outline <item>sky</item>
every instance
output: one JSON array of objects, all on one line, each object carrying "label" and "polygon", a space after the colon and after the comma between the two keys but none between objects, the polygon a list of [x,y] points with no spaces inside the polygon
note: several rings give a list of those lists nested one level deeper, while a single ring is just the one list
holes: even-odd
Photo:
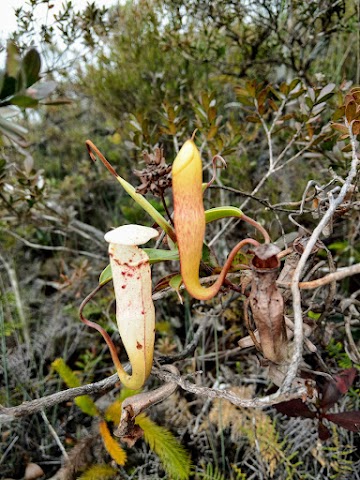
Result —
[{"label": "sky", "polygon": [[[14,12],[15,9],[27,3],[26,0],[0,0],[0,39],[2,44],[7,38],[16,28],[16,18]],[[50,10],[51,16],[47,19],[47,23],[52,23],[52,15],[58,12],[65,0],[53,0],[54,7]],[[39,12],[39,22],[44,22],[47,9],[47,5],[37,7],[36,12]],[[73,0],[72,3],[80,10],[84,8],[88,2],[88,0]],[[95,0],[96,5],[100,7],[104,5],[109,6],[114,3],[112,0]]]}]

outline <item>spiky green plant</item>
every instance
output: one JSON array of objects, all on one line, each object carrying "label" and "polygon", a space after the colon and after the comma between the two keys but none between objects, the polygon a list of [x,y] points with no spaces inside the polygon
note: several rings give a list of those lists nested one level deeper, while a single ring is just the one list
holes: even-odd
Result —
[{"label": "spiky green plant", "polygon": [[206,465],[206,470],[203,472],[198,473],[197,477],[202,480],[226,480],[225,476],[220,471],[217,467],[210,463]]},{"label": "spiky green plant", "polygon": [[156,454],[160,459],[165,470],[172,479],[177,480],[187,480],[191,472],[191,462],[189,454],[186,450],[176,439],[170,431],[163,427],[158,425],[147,416],[144,414],[140,414],[136,420],[136,424],[140,426],[144,432],[144,439],[149,446]]}]

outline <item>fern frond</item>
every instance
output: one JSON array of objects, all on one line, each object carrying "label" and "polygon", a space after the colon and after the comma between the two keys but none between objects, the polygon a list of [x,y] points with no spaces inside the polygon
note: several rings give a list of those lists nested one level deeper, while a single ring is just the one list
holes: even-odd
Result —
[{"label": "fern frond", "polygon": [[117,473],[115,469],[108,465],[102,464],[104,465],[94,465],[92,466],[88,469],[79,477],[78,476],[78,480],[110,480],[115,477]]},{"label": "fern frond", "polygon": [[105,447],[112,459],[119,465],[124,465],[126,461],[127,456],[125,451],[121,447],[117,441],[113,438],[109,430],[106,422],[102,420],[99,424],[99,431],[103,441]]},{"label": "fern frond", "polygon": [[226,480],[225,477],[220,471],[217,467],[212,464],[207,464],[206,466],[206,470],[202,472],[198,473],[198,477],[202,479],[203,480]]},{"label": "fern frond", "polygon": [[157,454],[161,461],[165,470],[172,479],[177,480],[186,480],[189,478],[191,471],[191,461],[189,453],[185,449],[176,439],[169,430],[153,422],[150,418],[143,414],[141,414],[136,418],[135,423],[141,427],[144,432],[144,440],[148,443],[150,448]]},{"label": "fern frond", "polygon": [[[73,388],[81,386],[81,382],[72,370],[66,364],[62,358],[58,358],[52,362],[52,368],[59,374],[61,378],[69,388]],[[85,413],[91,416],[95,416],[99,415],[98,409],[92,399],[88,395],[84,395],[75,398],[74,403]]]}]

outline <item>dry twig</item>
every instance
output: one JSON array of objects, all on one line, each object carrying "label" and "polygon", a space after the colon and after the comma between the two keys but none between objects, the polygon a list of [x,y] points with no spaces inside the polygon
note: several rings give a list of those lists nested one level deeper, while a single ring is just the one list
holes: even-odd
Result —
[{"label": "dry twig", "polygon": [[[252,399],[242,398],[227,391],[223,390],[196,385],[182,376],[176,376],[164,370],[153,368],[152,374],[164,382],[169,382],[180,386],[183,390],[212,399],[217,398],[221,398],[229,401],[236,406],[247,408],[265,407],[288,400],[295,398],[304,398],[308,397],[308,390],[305,384],[300,384],[295,387],[291,387],[285,392],[280,393],[279,391],[274,394],[263,397],[257,397]],[[34,400],[25,402],[18,406],[12,407],[8,407],[0,406],[0,423],[12,421],[17,418],[27,416],[82,395],[89,395],[97,393],[104,393],[112,388],[119,382],[118,375],[114,374],[106,379],[95,383],[69,389],[47,396]]]}]

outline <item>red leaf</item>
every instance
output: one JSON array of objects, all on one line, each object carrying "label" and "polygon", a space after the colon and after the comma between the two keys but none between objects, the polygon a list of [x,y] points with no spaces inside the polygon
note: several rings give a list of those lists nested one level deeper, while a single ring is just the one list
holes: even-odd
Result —
[{"label": "red leaf", "polygon": [[357,370],[355,368],[351,368],[343,371],[338,374],[339,375],[334,376],[334,379],[337,387],[342,394],[346,393],[353,383],[357,374]]},{"label": "red leaf", "polygon": [[351,411],[349,412],[338,413],[334,413],[324,414],[324,418],[348,430],[355,432],[360,432],[360,411]]},{"label": "red leaf", "polygon": [[356,368],[352,368],[341,371],[338,375],[334,376],[332,380],[328,381],[323,385],[322,390],[322,397],[320,403],[322,409],[326,410],[333,406],[340,398],[342,395],[346,394],[348,390],[353,383],[355,379],[357,372]]},{"label": "red leaf", "polygon": [[282,402],[275,405],[274,406],[279,412],[288,416],[293,417],[316,418],[316,413],[310,410],[306,404],[300,399],[294,399],[288,401]]},{"label": "red leaf", "polygon": [[318,431],[319,439],[323,441],[328,440],[330,437],[331,439],[331,433],[327,427],[321,422],[319,422],[318,429]]}]

